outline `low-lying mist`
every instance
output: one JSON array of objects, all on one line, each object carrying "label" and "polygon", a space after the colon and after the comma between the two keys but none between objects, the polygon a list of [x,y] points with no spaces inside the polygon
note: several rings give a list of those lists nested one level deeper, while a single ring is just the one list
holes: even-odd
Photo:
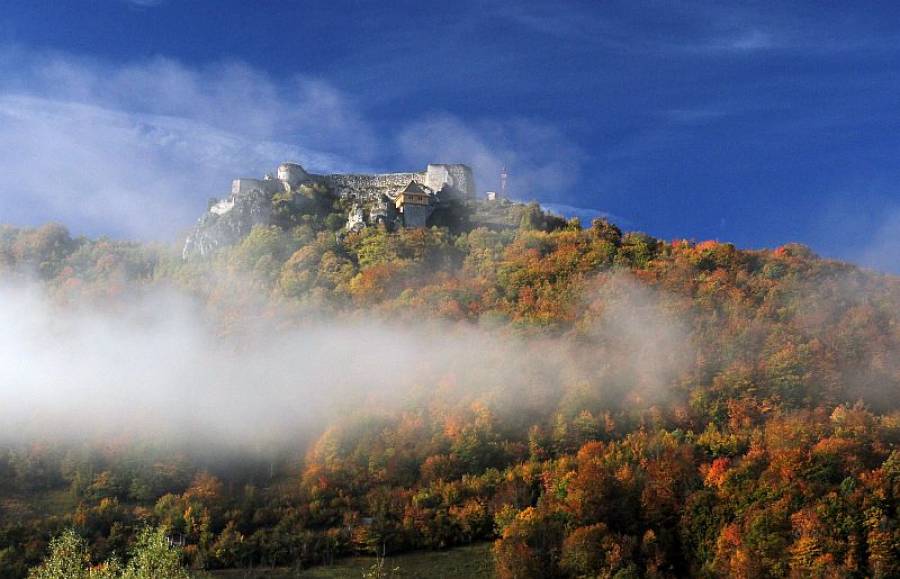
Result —
[{"label": "low-lying mist", "polygon": [[289,330],[272,330],[277,324],[257,320],[256,329],[223,339],[215,330],[215,322],[196,301],[173,290],[134,292],[136,297],[105,306],[57,303],[37,284],[2,285],[0,297],[0,442],[58,438],[78,440],[127,434],[215,446],[253,448],[261,444],[288,443],[321,430],[328,422],[357,413],[420,407],[430,401],[449,406],[477,399],[508,415],[552,412],[564,388],[570,385],[592,399],[639,388],[642,396],[661,394],[689,360],[685,328],[663,312],[654,293],[621,276],[611,276],[604,284],[577,333],[582,341],[567,336],[524,338],[511,331],[433,321],[405,322],[340,317],[301,322]]}]

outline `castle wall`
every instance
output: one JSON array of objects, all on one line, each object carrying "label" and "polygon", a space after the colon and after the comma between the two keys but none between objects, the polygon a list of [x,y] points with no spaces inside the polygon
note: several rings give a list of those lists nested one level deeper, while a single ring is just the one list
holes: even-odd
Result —
[{"label": "castle wall", "polygon": [[280,181],[271,179],[267,180],[241,178],[232,181],[232,195],[240,195],[248,193],[253,190],[259,190],[271,194],[283,190],[284,186]]},{"label": "castle wall", "polygon": [[455,182],[455,188],[466,198],[473,198],[477,195],[475,179],[472,169],[465,165],[448,165],[448,170],[453,177]]},{"label": "castle wall", "polygon": [[241,195],[257,189],[267,193],[273,193],[283,190],[285,182],[292,187],[303,181],[311,179],[323,182],[341,197],[369,198],[383,194],[393,195],[412,181],[419,182],[436,193],[448,186],[447,190],[462,197],[472,197],[476,194],[473,173],[466,165],[429,164],[424,172],[393,173],[372,175],[360,174],[341,174],[319,175],[309,174],[299,165],[285,163],[278,167],[278,179],[270,179],[264,180],[243,178],[232,181],[232,195]]},{"label": "castle wall", "polygon": [[436,192],[441,190],[445,184],[449,186],[450,191],[463,198],[475,197],[475,186],[474,177],[471,170],[466,165],[452,164],[429,164],[426,169],[424,184]]},{"label": "castle wall", "polygon": [[292,163],[282,163],[277,169],[277,178],[287,183],[292,188],[294,188],[301,183],[310,179],[310,175],[300,165]]},{"label": "castle wall", "polygon": [[386,194],[394,195],[398,190],[403,188],[412,180],[424,182],[424,173],[392,173],[388,174],[371,175],[353,174],[335,174],[322,176],[322,181],[341,197],[347,197],[352,195],[358,198],[362,198]]},{"label": "castle wall", "polygon": [[353,195],[359,198],[382,194],[395,194],[411,181],[417,181],[437,193],[447,185],[450,191],[463,198],[475,197],[475,182],[471,169],[464,165],[440,164],[429,164],[424,172],[395,173],[371,175],[357,174],[330,174],[332,175],[317,176],[337,194],[342,197]]},{"label": "castle wall", "polygon": [[427,226],[427,220],[433,211],[433,207],[429,205],[419,205],[405,204],[402,209],[403,225],[408,228],[423,228]]}]

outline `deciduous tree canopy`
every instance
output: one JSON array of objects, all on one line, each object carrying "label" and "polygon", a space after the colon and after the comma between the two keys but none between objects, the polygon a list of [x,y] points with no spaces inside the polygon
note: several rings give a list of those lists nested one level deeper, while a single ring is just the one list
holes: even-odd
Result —
[{"label": "deciduous tree canopy", "polygon": [[[437,319],[501,336],[515,335],[531,348],[564,347],[589,370],[559,377],[522,395],[514,412],[493,387],[490,395],[453,395],[456,376],[424,385],[414,407],[384,408],[372,405],[331,424],[315,441],[290,441],[273,460],[228,460],[129,439],[105,445],[51,441],[0,447],[0,576],[21,577],[43,559],[49,537],[72,527],[50,543],[50,556],[32,577],[140,576],[141,570],[182,563],[194,568],[314,564],[353,554],[441,548],[491,539],[500,577],[661,577],[694,576],[892,577],[900,575],[900,279],[817,257],[801,245],[749,252],[718,242],[661,241],[640,233],[624,233],[604,219],[583,228],[530,207],[523,209],[518,227],[453,231],[442,228],[338,234],[326,215],[254,230],[242,243],[206,261],[183,262],[172,248],[72,237],[58,225],[32,230],[0,228],[0,261],[4,280],[38,276],[53,298],[63,303],[114,303],[161,286],[180,288],[216,312],[213,321],[225,336],[239,335],[246,323],[298,324],[310,310],[323,317],[367,316],[418,323]],[[184,545],[177,562],[162,542],[167,538]],[[114,562],[85,575],[90,561],[121,560]],[[161,525],[162,531],[138,531],[147,524]]]}]

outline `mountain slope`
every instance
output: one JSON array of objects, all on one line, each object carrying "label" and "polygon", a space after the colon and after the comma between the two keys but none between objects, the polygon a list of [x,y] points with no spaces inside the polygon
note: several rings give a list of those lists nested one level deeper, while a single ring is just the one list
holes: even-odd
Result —
[{"label": "mountain slope", "polygon": [[[723,242],[665,242],[640,233],[625,233],[602,219],[588,227],[547,216],[536,207],[518,206],[517,228],[464,227],[334,233],[319,216],[294,215],[279,225],[258,226],[238,243],[206,259],[185,262],[174,248],[71,238],[60,226],[0,232],[4,280],[37,276],[55,304],[123,309],[134,297],[172,289],[191,296],[220,340],[251,358],[261,325],[281,341],[285,327],[316,335],[322,325],[357,329],[328,347],[349,352],[333,374],[364,383],[367,371],[391,364],[387,385],[372,376],[370,396],[327,415],[301,437],[287,436],[262,450],[218,450],[214,459],[204,450],[169,441],[159,449],[133,433],[113,447],[51,439],[44,444],[10,443],[0,459],[4,508],[26,514],[5,522],[0,541],[4,571],[12,576],[37,558],[43,537],[63,525],[76,524],[102,556],[123,547],[134,528],[146,520],[167,524],[186,541],[186,557],[194,567],[311,564],[350,554],[442,547],[493,538],[499,576],[891,576],[899,572],[897,498],[900,479],[900,279],[817,257],[799,244],[763,251],[743,251]],[[42,516],[39,495],[66,487],[81,504],[74,511]],[[377,327],[400,339],[374,344],[360,328]],[[319,377],[322,397],[342,383]],[[305,357],[291,361],[302,374]]]}]

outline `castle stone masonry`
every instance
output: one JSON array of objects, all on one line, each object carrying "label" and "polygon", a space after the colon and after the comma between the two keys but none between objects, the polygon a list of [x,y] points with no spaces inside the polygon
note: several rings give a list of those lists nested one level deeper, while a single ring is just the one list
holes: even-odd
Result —
[{"label": "castle stone masonry", "polygon": [[183,253],[185,258],[195,255],[206,255],[220,246],[233,244],[247,235],[254,225],[267,224],[271,211],[272,195],[282,192],[292,193],[303,185],[323,185],[349,207],[346,225],[346,230],[355,231],[371,225],[382,224],[389,227],[426,227],[429,218],[436,208],[454,199],[469,199],[475,196],[474,175],[468,166],[460,164],[428,164],[424,171],[380,174],[315,174],[294,163],[283,163],[277,167],[275,177],[267,174],[263,179],[241,178],[232,181],[231,195],[225,199],[211,201],[208,212],[202,216],[194,230],[187,238]]},{"label": "castle stone masonry", "polygon": [[302,166],[292,163],[282,163],[277,170],[277,179],[268,176],[264,179],[245,178],[235,179],[232,183],[232,196],[240,195],[256,189],[268,193],[291,190],[304,183],[321,182],[330,187],[335,194],[343,198],[364,198],[379,194],[384,194],[392,197],[413,180],[429,189],[432,194],[443,192],[469,199],[475,195],[474,175],[468,166],[459,164],[429,164],[424,171],[412,173],[365,174],[332,174],[322,175],[307,173]]}]

